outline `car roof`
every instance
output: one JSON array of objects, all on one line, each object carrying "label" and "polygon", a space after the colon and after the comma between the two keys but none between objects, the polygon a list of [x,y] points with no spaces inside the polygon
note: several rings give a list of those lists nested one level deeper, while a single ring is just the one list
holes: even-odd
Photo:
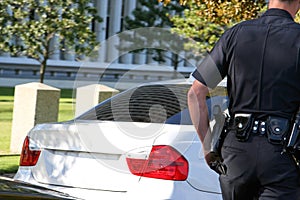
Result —
[{"label": "car roof", "polygon": [[[183,84],[192,85],[192,84],[196,79],[192,76],[188,77],[190,78],[183,79],[185,78],[177,79],[166,80],[162,81],[150,82],[139,85],[138,87],[148,85],[156,85],[156,84],[160,85],[177,84]],[[226,87],[227,85],[227,77],[226,77],[217,85],[221,87]]]}]

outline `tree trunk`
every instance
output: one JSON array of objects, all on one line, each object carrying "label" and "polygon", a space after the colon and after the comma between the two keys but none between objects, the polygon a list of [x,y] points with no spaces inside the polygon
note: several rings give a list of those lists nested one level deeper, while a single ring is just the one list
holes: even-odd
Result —
[{"label": "tree trunk", "polygon": [[180,60],[179,62],[179,55],[175,53],[174,55],[174,59],[173,66],[174,64],[173,78],[176,79],[177,77],[177,71]]},{"label": "tree trunk", "polygon": [[47,59],[45,59],[41,62],[40,69],[40,83],[43,83],[44,81],[45,72],[47,63]]}]

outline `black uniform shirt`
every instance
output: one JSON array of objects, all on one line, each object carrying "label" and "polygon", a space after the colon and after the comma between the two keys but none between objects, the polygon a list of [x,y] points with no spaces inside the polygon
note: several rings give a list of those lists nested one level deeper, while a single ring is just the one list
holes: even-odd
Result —
[{"label": "black uniform shirt", "polygon": [[300,25],[294,22],[293,18],[287,11],[279,9],[269,9],[260,18],[243,22],[233,27],[225,32],[210,53],[193,73],[195,78],[209,87],[213,88],[227,75],[227,87],[229,99],[229,111],[231,115],[235,113],[252,113],[258,117],[262,117],[268,115],[275,115],[285,117],[291,117],[297,110],[300,104]]}]

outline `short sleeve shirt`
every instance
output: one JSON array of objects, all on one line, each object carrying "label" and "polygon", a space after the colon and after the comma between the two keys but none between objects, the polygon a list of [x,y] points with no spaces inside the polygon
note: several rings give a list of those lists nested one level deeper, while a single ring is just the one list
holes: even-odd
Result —
[{"label": "short sleeve shirt", "polygon": [[227,76],[227,87],[229,99],[229,110],[230,114],[241,113],[252,113],[260,117],[268,115],[275,115],[283,117],[291,117],[297,111],[300,104],[300,25],[295,22],[292,17],[287,11],[279,9],[268,9],[260,18],[242,22],[226,31],[221,37],[207,57],[201,63],[193,73],[193,76],[199,81],[213,89],[223,78]]}]

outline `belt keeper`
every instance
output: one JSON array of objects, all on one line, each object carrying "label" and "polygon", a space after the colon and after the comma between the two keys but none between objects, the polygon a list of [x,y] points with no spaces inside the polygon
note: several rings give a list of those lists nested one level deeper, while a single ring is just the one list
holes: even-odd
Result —
[{"label": "belt keeper", "polygon": [[263,135],[266,133],[266,122],[262,121],[264,122],[261,122],[260,127],[260,134]]},{"label": "belt keeper", "polygon": [[259,121],[255,120],[254,123],[252,130],[252,132],[256,134],[258,131]]}]

